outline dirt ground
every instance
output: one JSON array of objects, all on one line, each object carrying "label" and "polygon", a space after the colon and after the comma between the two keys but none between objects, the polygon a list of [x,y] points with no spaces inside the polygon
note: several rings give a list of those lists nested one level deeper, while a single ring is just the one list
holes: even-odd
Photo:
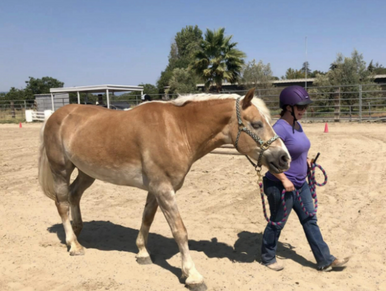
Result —
[{"label": "dirt ground", "polygon": [[[323,133],[325,124],[304,124],[312,145],[310,156],[320,152],[319,162],[327,172],[329,179],[328,185],[317,189],[319,201],[318,219],[323,235],[333,254],[338,257],[352,256],[347,268],[343,271],[324,273],[317,271],[314,259],[296,214],[292,213],[280,239],[277,256],[286,268],[280,272],[273,272],[260,264],[260,247],[265,224],[254,169],[243,156],[234,156],[209,154],[194,165],[177,197],[180,210],[189,234],[189,243],[193,259],[199,272],[204,276],[209,290],[386,290],[386,204],[385,200],[386,158],[386,124],[353,123],[329,124],[329,133]],[[37,177],[37,162],[40,124],[23,124],[23,129],[16,125],[0,125],[0,290],[187,290],[180,280],[180,255],[162,213],[158,210],[149,237],[149,249],[152,254],[154,265],[138,265],[135,259],[137,250],[135,242],[146,197],[144,190],[117,186],[98,181],[86,191],[81,203],[84,225],[79,241],[86,249],[86,256],[70,257],[64,241],[64,231],[54,203],[43,194],[39,187]]]}]

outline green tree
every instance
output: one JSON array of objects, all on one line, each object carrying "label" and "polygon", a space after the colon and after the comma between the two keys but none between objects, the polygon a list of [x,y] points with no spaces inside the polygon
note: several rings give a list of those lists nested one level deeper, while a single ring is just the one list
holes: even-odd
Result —
[{"label": "green tree", "polygon": [[160,77],[157,81],[157,88],[159,93],[161,94],[165,92],[165,87],[169,86],[169,82],[173,74],[173,70],[170,69],[172,68],[168,66],[165,70],[161,72],[161,76]]},{"label": "green tree", "polygon": [[[287,80],[294,79],[302,79],[306,77],[306,75],[305,73],[307,69],[307,78],[315,78],[317,74],[324,75],[327,73],[317,70],[311,71],[310,66],[308,62],[304,62],[301,69],[299,70],[291,68],[287,69],[286,74],[285,76],[282,76],[282,79],[289,79]],[[333,64],[330,65],[333,66]]]},{"label": "green tree", "polygon": [[26,98],[26,91],[22,89],[18,89],[14,87],[10,87],[12,88],[5,94],[4,99],[7,100],[25,100]]},{"label": "green tree", "polygon": [[169,86],[169,82],[173,75],[173,70],[176,68],[188,68],[189,64],[192,60],[194,53],[199,49],[199,45],[203,38],[202,35],[202,31],[197,26],[187,26],[177,33],[171,46],[168,64],[165,70],[161,72],[161,76],[157,82],[157,86],[159,93],[163,93],[166,86]]},{"label": "green tree", "polygon": [[309,76],[311,78],[315,78],[318,74],[321,75],[325,75],[326,73],[327,72],[323,72],[318,70],[315,70],[311,72]]},{"label": "green tree", "polygon": [[204,81],[206,89],[208,90],[211,84],[215,84],[218,93],[222,90],[222,82],[225,80],[234,83],[238,81],[244,63],[245,53],[237,49],[236,48],[237,42],[231,42],[232,36],[224,36],[225,28],[220,28],[220,29],[212,31],[208,29],[205,34],[205,39],[201,41],[199,50],[194,55],[194,59],[190,66],[190,68],[198,77]]},{"label": "green tree", "polygon": [[366,63],[363,58],[362,54],[359,54],[358,51],[354,50],[351,55],[351,58],[345,57],[341,54],[338,54],[337,58],[333,64],[333,68],[327,74],[329,81],[331,85],[337,85],[341,84],[345,85],[371,83],[372,81],[373,73],[367,70]]},{"label": "green tree", "polygon": [[177,68],[173,70],[173,75],[171,79],[170,80],[170,87],[168,93],[175,93],[179,94],[188,93],[193,93],[197,92],[196,86],[197,82],[197,78],[188,71],[188,69],[181,68]]},{"label": "green tree", "polygon": [[202,35],[202,31],[197,26],[187,26],[175,35],[175,42],[172,46],[171,53],[171,58],[172,62],[175,62],[174,67],[177,68],[188,68],[189,64],[192,60],[194,56],[194,53],[200,49],[200,44],[203,39]]},{"label": "green tree", "polygon": [[54,78],[50,77],[42,77],[41,79],[37,78],[29,77],[29,80],[25,82],[27,84],[25,89],[26,93],[26,98],[28,99],[32,99],[34,98],[34,94],[37,94],[50,93],[50,88],[58,88],[63,87],[64,83]]},{"label": "green tree", "polygon": [[[157,87],[151,84],[148,83],[144,84],[142,83],[137,86],[142,86],[143,88],[143,93],[146,94],[147,94],[153,98],[151,99],[159,99],[159,95]],[[133,91],[131,92],[122,94],[118,96],[114,97],[114,100],[123,100],[134,99],[141,100],[141,95],[140,97],[141,92],[137,91]]]},{"label": "green tree", "polygon": [[304,62],[301,69],[300,70],[304,75],[305,77],[305,73],[307,70],[307,76],[309,77],[311,73],[310,67],[308,61],[307,61],[305,62]]},{"label": "green tree", "polygon": [[386,68],[383,67],[383,65],[378,63],[378,62],[374,65],[373,66],[373,61],[372,59],[368,67],[366,68],[371,72],[375,74],[375,75],[386,74]]},{"label": "green tree", "polygon": [[293,79],[300,79],[305,78],[305,73],[300,70],[295,69],[291,68],[290,68],[288,69],[287,70],[285,76],[282,76],[282,79],[290,80]]},{"label": "green tree", "polygon": [[245,88],[249,89],[255,87],[253,88],[267,89],[272,87],[272,82],[274,79],[272,71],[269,62],[266,66],[261,60],[256,64],[255,58],[252,61],[248,62],[244,68],[242,73],[241,84],[243,84]]},{"label": "green tree", "polygon": [[[350,57],[345,57],[340,53],[338,54],[336,59],[330,66],[330,70],[325,75],[317,74],[314,82],[314,86],[332,86],[335,88],[325,88],[311,89],[311,92],[317,92],[321,99],[333,99],[335,95],[333,91],[339,90],[340,94],[343,96],[342,100],[342,104],[352,105],[358,102],[358,93],[359,87],[356,85],[366,85],[366,91],[375,91],[380,89],[374,82],[374,73],[367,68],[362,54],[359,53],[355,48]],[[367,93],[363,92],[362,97],[367,98]],[[345,85],[341,87],[340,85]]]}]

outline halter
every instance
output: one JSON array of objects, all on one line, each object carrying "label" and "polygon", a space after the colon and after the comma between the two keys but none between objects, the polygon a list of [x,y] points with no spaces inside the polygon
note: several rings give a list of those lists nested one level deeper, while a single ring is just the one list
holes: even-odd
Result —
[{"label": "halter", "polygon": [[235,147],[238,151],[238,143],[241,132],[243,131],[249,135],[260,147],[261,151],[256,164],[246,155],[245,155],[249,161],[254,167],[256,171],[257,171],[259,175],[261,170],[262,164],[262,158],[264,151],[266,151],[273,142],[279,138],[279,136],[275,134],[272,138],[265,142],[259,137],[256,135],[245,126],[242,121],[240,111],[240,106],[239,104],[241,97],[240,97],[236,99],[236,111],[238,122],[238,132],[237,137],[235,143]]}]

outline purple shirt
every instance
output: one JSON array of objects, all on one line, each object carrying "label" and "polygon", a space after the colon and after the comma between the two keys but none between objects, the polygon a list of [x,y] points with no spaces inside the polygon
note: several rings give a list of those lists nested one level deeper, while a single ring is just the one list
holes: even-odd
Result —
[{"label": "purple shirt", "polygon": [[[282,119],[280,119],[274,124],[273,128],[279,137],[282,139],[288,150],[292,159],[289,170],[284,172],[287,177],[297,188],[302,186],[306,180],[307,172],[307,158],[309,149],[311,145],[309,140],[305,134],[302,127],[299,122],[300,129],[298,130],[295,129],[295,133],[293,133],[292,126]],[[265,173],[267,178],[274,181],[279,181],[276,177],[269,172]]]}]

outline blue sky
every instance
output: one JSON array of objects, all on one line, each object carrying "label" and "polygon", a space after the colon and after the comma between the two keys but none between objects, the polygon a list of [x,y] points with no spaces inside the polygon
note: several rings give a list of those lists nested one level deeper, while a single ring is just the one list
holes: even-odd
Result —
[{"label": "blue sky", "polygon": [[335,60],[337,52],[349,57],[354,48],[363,54],[365,60],[368,64],[372,59],[386,67],[386,0],[361,1],[347,0],[333,1],[329,0],[319,1],[242,1],[217,0],[205,1],[162,1],[148,0],[134,1],[68,0],[64,1],[52,0],[2,0],[0,4],[0,91],[8,91],[11,87],[24,88],[29,76],[39,78],[46,76],[57,78],[68,86],[77,86],[103,84],[137,85],[141,83],[155,84],[161,73],[167,66],[170,47],[176,33],[188,25],[197,25],[202,31],[224,27],[226,35],[233,35],[233,41],[238,42],[238,48],[247,54],[247,61],[254,59],[269,63],[275,76],[281,77],[289,67],[300,69],[305,59],[305,37],[307,37],[307,57],[311,70],[327,71],[330,64]]}]

